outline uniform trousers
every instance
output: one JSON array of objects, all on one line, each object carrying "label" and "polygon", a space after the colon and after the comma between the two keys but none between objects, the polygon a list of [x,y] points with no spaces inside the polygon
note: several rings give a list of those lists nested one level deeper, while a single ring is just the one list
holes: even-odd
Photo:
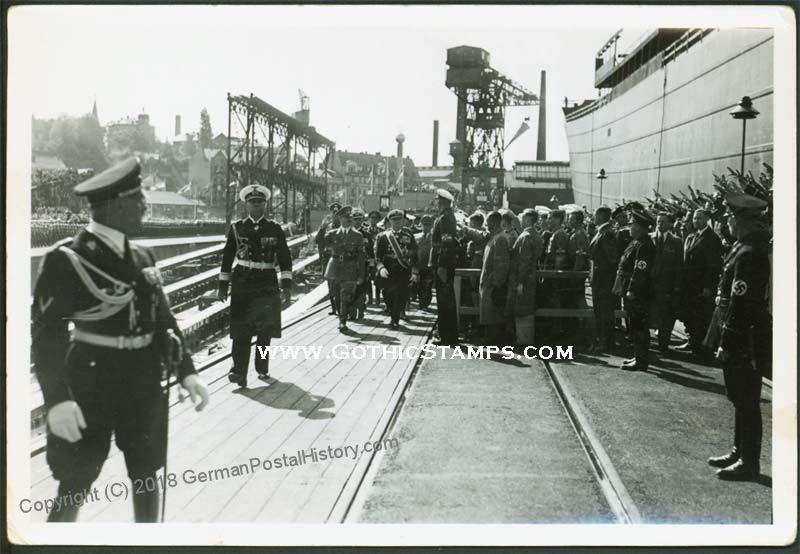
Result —
[{"label": "uniform trousers", "polygon": [[649,313],[648,306],[642,302],[637,300],[631,301],[627,300],[623,303],[630,322],[630,330],[633,342],[634,356],[638,365],[643,365],[646,367],[649,363],[649,344],[650,340],[649,329]]},{"label": "uniform trousers", "polygon": [[340,323],[343,324],[347,321],[350,309],[356,296],[357,282],[354,280],[329,279],[328,283],[331,296],[335,298],[337,312],[339,316]]},{"label": "uniform trousers", "polygon": [[458,341],[458,334],[454,285],[454,279],[455,273],[454,268],[445,268],[446,276],[445,280],[440,279],[437,270],[434,274],[434,280],[437,302],[437,324],[439,336],[442,343],[447,344],[456,344]]},{"label": "uniform trousers", "polygon": [[516,344],[528,346],[534,344],[535,326],[535,314],[531,314],[526,316],[520,316],[514,318]]},{"label": "uniform trousers", "polygon": [[432,300],[434,273],[432,268],[426,267],[420,269],[420,279],[417,285],[419,305],[420,309],[425,309],[429,307]]},{"label": "uniform trousers", "polygon": [[[118,448],[123,452],[128,474],[131,480],[144,480],[153,476],[163,464],[165,453],[165,420],[167,413],[166,399],[161,387],[161,369],[157,351],[154,346],[133,350],[118,350],[75,342],[71,345],[66,358],[68,381],[75,401],[81,410],[87,425],[79,441],[71,443],[48,432],[46,459],[55,479],[59,481],[59,496],[69,495],[89,488],[99,475],[109,452],[112,433]],[[136,521],[156,521],[158,517],[158,489],[152,491],[142,490],[137,494],[132,494]],[[65,506],[49,513],[49,521],[73,521],[77,516],[78,506]]]},{"label": "uniform trousers", "polygon": [[759,468],[763,428],[760,402],[762,383],[760,372],[756,368],[752,358],[747,352],[732,352],[729,357],[723,365],[724,378],[726,387],[726,394],[735,407],[734,430],[734,445],[742,460],[749,465]]},{"label": "uniform trousers", "polygon": [[702,289],[696,290],[689,289],[686,293],[683,299],[685,303],[684,319],[690,347],[694,350],[702,349],[703,340],[707,333],[714,309],[714,299],[712,296],[706,297],[702,297]]},{"label": "uniform trousers", "polygon": [[387,279],[383,281],[384,294],[392,323],[398,323],[403,313],[409,294],[409,282],[411,275],[411,270],[397,267],[391,270]]},{"label": "uniform trousers", "polygon": [[615,318],[614,315],[614,310],[616,302],[610,287],[592,287],[592,294],[594,318],[595,327],[597,338],[601,346],[607,350],[612,350],[614,342],[613,338]]}]

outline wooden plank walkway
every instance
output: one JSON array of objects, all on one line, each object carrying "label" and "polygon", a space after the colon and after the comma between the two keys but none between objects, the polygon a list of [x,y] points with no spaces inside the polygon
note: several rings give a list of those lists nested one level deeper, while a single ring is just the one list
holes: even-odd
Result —
[{"label": "wooden plank walkway", "polygon": [[[332,349],[360,346],[420,346],[427,341],[436,316],[427,312],[409,310],[410,319],[399,332],[388,329],[388,318],[379,308],[370,306],[363,321],[351,324],[351,335],[338,333],[336,317],[327,315],[327,304],[320,311],[286,330],[275,345],[322,346],[321,357],[299,355],[295,360],[272,359],[271,366],[272,381],[264,383],[250,373],[248,389],[238,389],[225,378],[231,363],[228,359],[202,373],[211,390],[211,406],[197,414],[187,402],[171,409],[168,470],[176,475],[177,485],[167,492],[166,522],[296,522],[315,523],[339,521],[368,465],[371,453],[365,452],[363,444],[380,439],[418,359],[392,356],[360,359],[337,359]],[[336,449],[348,446],[348,456],[326,461],[306,459],[306,463],[290,467],[258,469],[250,473],[212,481],[189,483],[189,475],[250,463],[251,458],[270,459],[295,456],[300,451]],[[80,521],[132,522],[131,499],[110,502],[103,498],[82,507]],[[56,495],[56,485],[42,455],[32,458],[31,499],[45,499]],[[114,447],[95,486],[102,492],[107,484],[117,482],[129,485],[122,454]]]}]

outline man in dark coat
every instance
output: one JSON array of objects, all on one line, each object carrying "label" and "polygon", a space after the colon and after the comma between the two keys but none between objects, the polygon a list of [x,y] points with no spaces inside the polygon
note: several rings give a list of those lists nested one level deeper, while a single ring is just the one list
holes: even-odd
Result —
[{"label": "man in dark coat", "polygon": [[[236,383],[242,387],[246,387],[252,336],[257,336],[257,346],[269,347],[273,338],[280,338],[282,329],[281,316],[282,304],[288,303],[292,281],[292,260],[283,229],[278,223],[265,217],[265,207],[270,195],[269,189],[261,185],[249,185],[240,190],[240,199],[246,204],[248,216],[231,224],[224,249],[219,281],[218,298],[222,301],[227,300],[229,285],[231,289],[230,326],[233,366],[228,376],[230,381]],[[260,378],[265,379],[269,377],[269,356],[255,351],[255,367]]]},{"label": "man in dark coat", "polygon": [[[336,202],[329,205],[330,212],[322,222],[315,238],[316,245],[317,245],[323,276],[326,270],[330,256],[330,248],[325,242],[325,238],[328,231],[339,226],[340,222],[336,214],[342,207],[340,203]],[[338,310],[338,304],[333,292],[329,290],[329,299],[331,306],[331,311],[329,315],[335,315]]]},{"label": "man in dark coat", "polygon": [[[135,489],[145,482],[156,482],[156,472],[165,462],[168,396],[160,384],[166,372],[174,368],[178,379],[201,411],[208,403],[208,392],[196,371],[164,292],[163,282],[151,251],[130,241],[128,236],[138,231],[146,208],[140,180],[141,167],[137,158],[130,158],[75,186],[74,193],[89,199],[92,221],[73,238],[58,243],[45,255],[33,290],[31,354],[47,414],[47,462],[58,485],[58,498],[64,499],[49,512],[48,522],[75,522],[81,503],[65,501],[84,491],[91,491],[108,455],[112,436],[117,447],[123,452],[127,471]],[[159,487],[146,487],[132,495],[135,522],[157,522],[159,514]]]},{"label": "man in dark coat", "polygon": [[707,355],[702,343],[707,331],[714,308],[714,294],[721,270],[722,258],[722,243],[718,236],[708,224],[709,219],[707,210],[697,209],[693,216],[693,225],[696,230],[686,238],[684,246],[684,267],[682,303],[682,318],[685,324],[689,340],[675,350],[690,351],[701,356]]},{"label": "man in dark coat", "polygon": [[431,255],[428,265],[433,269],[437,303],[437,327],[440,345],[454,345],[458,343],[458,335],[454,285],[455,269],[457,264],[458,250],[456,222],[453,210],[453,195],[443,189],[437,189],[439,216],[435,219],[432,235]]},{"label": "man in dark coat", "polygon": [[735,407],[734,430],[734,446],[729,454],[708,459],[709,466],[720,468],[716,475],[722,480],[755,480],[760,474],[760,456],[762,436],[761,394],[762,374],[769,369],[762,365],[771,361],[771,318],[768,311],[766,296],[770,281],[769,244],[770,237],[767,227],[760,220],[761,214],[768,204],[762,200],[744,193],[729,193],[725,200],[729,212],[728,229],[737,240],[723,262],[723,271],[717,291],[716,308],[706,341],[707,345],[716,351],[716,357],[722,363],[727,396]]},{"label": "man in dark coat", "polygon": [[362,284],[365,277],[366,257],[366,252],[363,235],[357,230],[352,227],[351,206],[345,206],[337,212],[340,223],[338,228],[329,230],[325,237],[325,242],[330,249],[331,255],[325,271],[325,277],[328,281],[329,289],[336,299],[339,319],[339,331],[345,333],[349,331],[346,325],[348,318],[352,318],[350,313],[358,286]]},{"label": "man in dark coat", "polygon": [[595,215],[596,232],[589,245],[589,251],[592,264],[591,273],[591,283],[593,306],[597,339],[594,351],[610,353],[613,349],[614,343],[614,315],[615,303],[612,289],[619,260],[614,232],[611,221],[611,209],[607,207],[601,207],[596,210]]},{"label": "man in dark coat", "polygon": [[508,295],[506,313],[514,319],[516,345],[520,347],[528,346],[533,344],[535,335],[534,322],[534,314],[536,307],[537,266],[543,246],[541,237],[534,227],[538,219],[538,214],[535,210],[528,208],[521,214],[523,228],[522,232],[516,240],[512,249],[508,280]]},{"label": "man in dark coat", "polygon": [[683,262],[683,246],[680,239],[671,232],[673,222],[671,213],[664,212],[657,215],[656,230],[651,236],[654,242],[656,252],[653,270],[653,281],[655,290],[654,323],[658,331],[658,343],[662,354],[668,353],[670,340],[679,304]]},{"label": "man in dark coat", "polygon": [[645,210],[632,210],[630,229],[632,239],[620,259],[612,293],[624,299],[624,306],[630,322],[630,329],[633,340],[634,357],[623,361],[622,370],[643,371],[649,367],[649,331],[650,305],[653,295],[652,271],[655,254],[655,248],[648,233],[655,223],[650,215]]},{"label": "man in dark coat", "polygon": [[388,214],[391,228],[378,235],[375,247],[376,268],[384,282],[384,292],[390,317],[390,328],[399,330],[399,322],[406,304],[409,293],[409,282],[416,284],[419,280],[418,259],[417,246],[412,232],[407,228],[403,227],[403,211],[395,209]]}]

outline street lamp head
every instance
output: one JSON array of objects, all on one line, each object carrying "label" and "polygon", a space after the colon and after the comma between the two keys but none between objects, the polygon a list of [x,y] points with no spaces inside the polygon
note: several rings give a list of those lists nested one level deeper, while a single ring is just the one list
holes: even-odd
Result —
[{"label": "street lamp head", "polygon": [[748,96],[744,96],[736,107],[729,112],[733,119],[742,120],[754,119],[758,116],[760,112],[753,108],[752,99]]},{"label": "street lamp head", "polygon": [[607,178],[606,173],[604,169],[599,169],[601,170],[597,173],[596,178],[601,181]]},{"label": "street lamp head", "polygon": [[402,143],[405,141],[405,137],[404,134],[401,133],[397,135],[396,140],[398,143]]}]

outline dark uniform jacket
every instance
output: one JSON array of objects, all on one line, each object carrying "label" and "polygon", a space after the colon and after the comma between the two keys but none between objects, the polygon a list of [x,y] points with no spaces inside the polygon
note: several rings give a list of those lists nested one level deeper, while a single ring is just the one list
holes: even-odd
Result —
[{"label": "dark uniform jacket", "polygon": [[632,239],[629,228],[624,227],[622,228],[617,228],[615,231],[615,237],[617,248],[617,252],[623,253]]},{"label": "dark uniform jacket", "polygon": [[683,263],[683,246],[680,239],[671,232],[665,232],[661,240],[655,232],[651,236],[655,246],[655,255],[653,271],[652,275],[655,289],[655,295],[657,302],[670,304],[670,306],[660,306],[666,308],[676,309],[681,287]]},{"label": "dark uniform jacket", "polygon": [[[418,248],[414,236],[410,230],[402,227],[399,231],[387,230],[378,235],[376,243],[375,252],[377,269],[386,268],[389,273],[389,279],[418,272]],[[392,246],[390,237],[395,237],[397,250]]]},{"label": "dark uniform jacket", "polygon": [[641,239],[631,241],[622,255],[619,262],[615,282],[612,291],[615,295],[624,297],[630,294],[635,302],[645,305],[648,301],[652,299],[653,291],[652,271],[655,255],[655,248],[649,236],[645,236]]},{"label": "dark uniform jacket", "polygon": [[589,268],[589,258],[588,254],[589,246],[589,240],[585,230],[581,227],[570,235],[567,250],[568,259],[567,263],[570,268],[575,271],[587,271]]},{"label": "dark uniform jacket", "polygon": [[589,252],[592,264],[591,275],[591,286],[594,288],[610,290],[613,285],[620,257],[617,248],[616,238],[612,228],[610,222],[606,222],[598,227],[594,236],[589,245]]},{"label": "dark uniform jacket", "polygon": [[720,347],[736,355],[743,353],[754,355],[758,361],[761,357],[758,352],[771,348],[771,341],[759,340],[770,328],[769,315],[767,308],[767,294],[770,278],[769,247],[769,237],[767,232],[759,230],[751,233],[737,241],[724,260],[723,272],[719,282],[717,304],[720,310]]},{"label": "dark uniform jacket", "polygon": [[560,270],[572,270],[568,256],[569,238],[562,226],[554,231],[550,239],[547,251],[546,265],[549,269]]},{"label": "dark uniform jacket", "polygon": [[338,228],[340,224],[338,219],[329,215],[324,218],[316,235],[315,241],[318,248],[318,252],[321,258],[327,257],[330,253],[328,248],[325,242],[325,238],[328,231],[335,228]]},{"label": "dark uniform jacket", "polygon": [[358,229],[363,238],[365,253],[365,270],[364,277],[366,277],[369,268],[375,266],[374,241],[368,226],[363,226]]},{"label": "dark uniform jacket", "polygon": [[[130,243],[122,258],[97,236],[85,229],[74,237],[57,245],[45,255],[34,289],[32,312],[32,355],[46,408],[72,398],[70,371],[87,371],[88,367],[75,367],[84,361],[93,364],[75,352],[85,343],[71,342],[68,324],[74,322],[75,330],[113,337],[133,337],[154,334],[151,345],[138,349],[142,372],[160,370],[160,357],[167,345],[167,329],[182,337],[181,332],[170,309],[153,255],[147,248]],[[191,356],[184,346],[183,360],[177,370],[179,380],[195,372]]]},{"label": "dark uniform jacket", "polygon": [[325,278],[331,280],[356,281],[361,278],[367,261],[364,237],[361,232],[351,227],[347,228],[339,227],[326,232],[325,243],[330,252],[330,256],[325,273]]},{"label": "dark uniform jacket", "polygon": [[452,211],[448,209],[436,218],[432,231],[431,242],[431,250],[430,259],[428,265],[434,268],[442,267],[451,269],[455,268],[458,262],[458,253],[459,247],[456,236],[457,230],[455,217]]},{"label": "dark uniform jacket", "polygon": [[684,285],[688,300],[700,294],[704,288],[714,292],[718,283],[722,262],[722,242],[712,228],[708,226],[703,230],[692,233],[685,240],[683,257],[684,263]]},{"label": "dark uniform jacket", "polygon": [[[518,317],[528,316],[535,312],[536,303],[537,266],[543,247],[541,236],[532,228],[527,228],[519,235],[512,248],[508,281],[508,299],[505,313]],[[517,284],[523,284],[522,294],[517,294]]]},{"label": "dark uniform jacket", "polygon": [[547,267],[547,255],[549,250],[549,246],[553,233],[549,229],[545,229],[547,230],[542,231],[541,235],[543,243],[543,249],[540,258],[539,262],[542,267]]},{"label": "dark uniform jacket", "polygon": [[[278,292],[278,275],[284,285],[292,278],[292,261],[284,231],[278,223],[263,217],[256,222],[249,216],[233,223],[228,231],[226,244],[224,248],[220,279],[222,281],[233,280],[233,294],[242,293],[254,297]],[[237,260],[237,266],[232,273],[233,262]]]}]

